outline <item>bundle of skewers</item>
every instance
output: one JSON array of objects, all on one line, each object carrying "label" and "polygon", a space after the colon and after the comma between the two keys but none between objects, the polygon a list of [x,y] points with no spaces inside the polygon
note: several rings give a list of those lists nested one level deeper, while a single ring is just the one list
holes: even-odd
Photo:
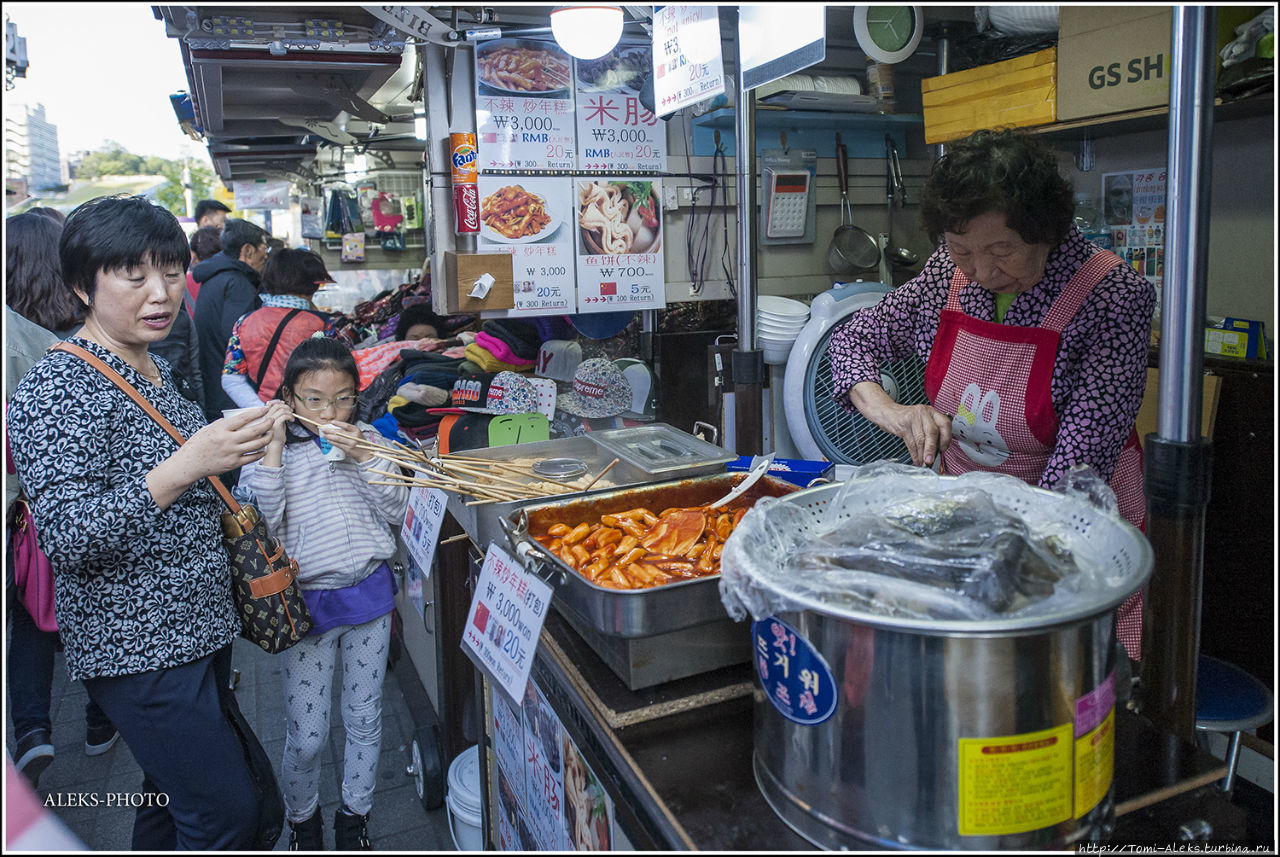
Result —
[{"label": "bundle of skewers", "polygon": [[[619,460],[615,459],[592,478],[589,473],[573,481],[552,481],[538,476],[530,466],[459,454],[436,456],[393,440],[390,446],[369,441],[363,435],[346,437],[355,447],[367,451],[387,465],[383,468],[370,468],[380,479],[369,484],[435,488],[471,498],[466,505],[532,499],[587,490],[603,477]],[[337,433],[333,427],[295,414],[296,418],[317,430],[324,428],[323,437],[331,438]]]}]

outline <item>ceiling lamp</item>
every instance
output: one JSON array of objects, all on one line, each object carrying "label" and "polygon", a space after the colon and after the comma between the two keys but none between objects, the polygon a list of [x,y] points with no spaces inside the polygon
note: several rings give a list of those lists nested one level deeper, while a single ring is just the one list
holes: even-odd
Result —
[{"label": "ceiling lamp", "polygon": [[550,14],[551,29],[556,42],[566,52],[576,58],[586,60],[598,58],[610,52],[617,44],[623,29],[623,9],[619,6],[583,5],[555,7]]}]

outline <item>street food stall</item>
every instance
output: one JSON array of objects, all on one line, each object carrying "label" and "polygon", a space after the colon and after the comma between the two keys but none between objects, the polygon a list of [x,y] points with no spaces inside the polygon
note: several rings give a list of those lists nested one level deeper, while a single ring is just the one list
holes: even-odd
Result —
[{"label": "street food stall", "polygon": [[[746,55],[737,7],[623,7],[617,34],[572,50],[549,6],[467,10],[389,6],[345,10],[347,32],[362,24],[373,35],[362,51],[342,50],[347,86],[342,113],[311,122],[329,148],[355,129],[368,156],[381,136],[395,138],[379,158],[388,183],[365,188],[372,201],[410,200],[419,213],[401,248],[377,238],[361,261],[331,246],[335,269],[427,267],[434,311],[501,320],[569,319],[581,346],[649,365],[658,383],[650,420],[519,442],[520,432],[461,452],[405,447],[414,497],[401,537],[396,627],[405,666],[395,670],[418,720],[408,764],[427,810],[446,806],[458,845],[505,850],[915,848],[1068,848],[1085,841],[1173,838],[1186,823],[1205,820],[1222,838],[1243,838],[1241,813],[1213,789],[1228,768],[1178,730],[1145,718],[1109,621],[1116,604],[1146,583],[1163,558],[1140,533],[1057,496],[1009,506],[1039,523],[1077,522],[1058,536],[1115,576],[1077,605],[1030,618],[893,615],[835,592],[798,594],[764,574],[796,553],[750,551],[742,528],[779,515],[773,536],[810,529],[865,460],[902,458],[897,448],[872,457],[846,444],[806,402],[821,402],[822,351],[833,324],[910,277],[933,243],[906,216],[940,141],[917,83],[946,78],[948,51],[973,8],[908,11],[910,38],[895,46],[869,13],[847,34],[849,9],[819,12],[818,55],[799,24],[767,59]],[[1143,173],[1094,137],[1136,135],[1145,156],[1156,122],[1142,107],[1113,120],[1037,118],[1024,123],[1060,142],[1081,183],[1096,184],[1095,155],[1116,172]],[[1179,286],[1155,261],[1175,258],[1175,173],[1197,172],[1194,160],[1169,165],[1169,231],[1158,238],[1135,219],[1123,232],[1142,271],[1172,295]],[[729,304],[734,322],[680,327],[666,322],[711,303]],[[1251,247],[1231,249],[1255,281],[1271,283],[1274,262]],[[214,161],[237,177],[255,146],[223,141]],[[1267,106],[1225,107],[1225,118],[1251,130],[1270,117],[1269,98]],[[1270,317],[1274,298],[1233,292],[1246,317]],[[238,59],[205,44],[189,60],[209,66]],[[394,78],[410,100],[381,105],[375,91]],[[1269,208],[1246,196],[1250,220],[1275,221]],[[866,235],[864,260],[834,236]],[[412,137],[383,131],[408,118],[422,124]],[[1166,339],[1164,354],[1200,348]],[[820,462],[821,475],[786,471]],[[1043,74],[1044,56],[1023,65]]]}]

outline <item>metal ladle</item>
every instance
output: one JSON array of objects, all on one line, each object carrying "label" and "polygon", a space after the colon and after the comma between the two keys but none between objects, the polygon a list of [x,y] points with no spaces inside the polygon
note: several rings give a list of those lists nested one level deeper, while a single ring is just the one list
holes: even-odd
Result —
[{"label": "metal ladle", "polygon": [[896,246],[893,240],[893,211],[896,198],[900,195],[905,206],[905,186],[902,179],[897,147],[890,135],[886,134],[885,140],[888,210],[888,230],[884,252],[887,259],[894,265],[901,267],[913,267],[919,260],[918,254],[905,247]]}]

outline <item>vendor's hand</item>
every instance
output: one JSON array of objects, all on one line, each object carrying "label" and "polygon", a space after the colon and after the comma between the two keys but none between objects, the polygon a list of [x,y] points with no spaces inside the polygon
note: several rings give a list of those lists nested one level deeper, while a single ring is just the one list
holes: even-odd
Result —
[{"label": "vendor's hand", "polygon": [[362,463],[368,461],[374,457],[372,452],[367,448],[367,441],[363,434],[357,426],[336,420],[332,420],[321,427],[320,433],[322,437],[334,446],[342,450],[349,459],[358,463]]},{"label": "vendor's hand", "polygon": [[931,467],[936,459],[946,450],[951,441],[951,417],[927,404],[903,405],[893,401],[879,384],[870,381],[857,384],[850,391],[849,400],[868,419],[884,430],[903,439],[915,465]]}]

